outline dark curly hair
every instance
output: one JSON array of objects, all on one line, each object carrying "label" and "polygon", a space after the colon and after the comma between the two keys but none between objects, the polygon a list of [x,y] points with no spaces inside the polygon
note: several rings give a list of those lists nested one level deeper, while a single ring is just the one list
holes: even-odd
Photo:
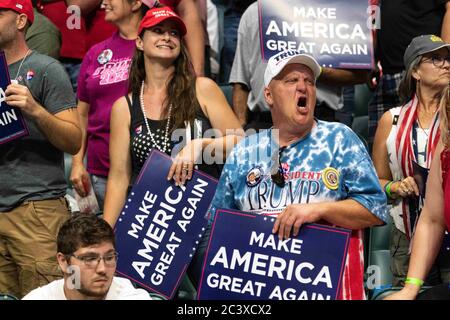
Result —
[{"label": "dark curly hair", "polygon": [[115,249],[115,236],[112,228],[106,221],[94,215],[88,214],[79,214],[68,219],[61,227],[58,233],[57,240],[57,251],[66,255],[70,255],[80,248],[103,243],[104,242],[111,242]]}]

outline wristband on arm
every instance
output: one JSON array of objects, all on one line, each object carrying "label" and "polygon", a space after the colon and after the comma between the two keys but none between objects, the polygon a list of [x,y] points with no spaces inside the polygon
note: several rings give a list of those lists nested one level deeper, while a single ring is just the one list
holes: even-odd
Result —
[{"label": "wristband on arm", "polygon": [[419,287],[420,289],[424,283],[424,281],[420,279],[417,278],[407,277],[405,281],[405,284],[413,284]]},{"label": "wristband on arm", "polygon": [[391,193],[391,186],[394,182],[395,181],[391,181],[386,184],[385,183],[384,190],[384,191],[386,195],[388,198],[389,199],[393,199],[393,197]]}]

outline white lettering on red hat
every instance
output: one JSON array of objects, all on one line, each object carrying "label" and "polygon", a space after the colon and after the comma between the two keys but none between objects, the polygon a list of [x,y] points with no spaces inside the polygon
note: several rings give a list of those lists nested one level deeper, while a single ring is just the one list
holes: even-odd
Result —
[{"label": "white lettering on red hat", "polygon": [[175,15],[170,12],[156,12],[158,13],[154,13],[155,18],[164,17],[168,17],[173,16]]},{"label": "white lettering on red hat", "polygon": [[20,4],[16,4],[16,7],[20,9],[23,9],[23,6]]}]

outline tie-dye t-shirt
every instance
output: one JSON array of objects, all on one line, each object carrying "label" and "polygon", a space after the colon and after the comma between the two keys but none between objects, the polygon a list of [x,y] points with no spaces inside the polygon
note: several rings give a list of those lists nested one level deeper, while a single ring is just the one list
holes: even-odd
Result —
[{"label": "tie-dye t-shirt", "polygon": [[[279,159],[285,178],[285,185],[282,189],[273,183],[271,177],[271,169],[279,167],[278,156],[279,149],[275,130],[267,130],[247,137],[234,147],[226,162],[212,203],[211,220],[217,208],[227,208],[260,213],[276,213],[293,203],[312,203],[350,199],[357,201],[381,220],[386,221],[387,213],[385,195],[380,185],[372,162],[363,144],[352,130],[342,124],[325,122],[318,120],[309,134],[298,141],[281,150]],[[340,299],[364,299],[363,278],[364,269],[363,250],[363,230],[353,230],[344,275]]]}]

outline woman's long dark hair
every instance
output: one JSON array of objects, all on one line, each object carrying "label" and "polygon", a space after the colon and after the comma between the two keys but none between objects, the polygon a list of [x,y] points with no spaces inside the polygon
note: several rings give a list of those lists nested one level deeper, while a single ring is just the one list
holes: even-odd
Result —
[{"label": "woman's long dark hair", "polygon": [[399,85],[398,93],[401,101],[402,105],[407,103],[416,93],[417,89],[417,81],[412,75],[418,68],[422,60],[422,56],[420,55],[413,60],[409,65],[406,70]]},{"label": "woman's long dark hair", "polygon": [[[196,97],[195,82],[195,73],[186,48],[182,40],[180,43],[180,53],[174,62],[175,70],[172,76],[167,83],[167,97],[163,103],[165,107],[163,113],[164,118],[168,116],[168,106],[172,105],[171,118],[172,116],[170,132],[176,129],[185,127],[185,121],[192,122],[195,117],[195,110],[200,107]],[[133,96],[139,95],[141,87],[142,81],[145,80],[146,75],[143,51],[136,48],[132,61],[129,82],[129,90]]]}]

